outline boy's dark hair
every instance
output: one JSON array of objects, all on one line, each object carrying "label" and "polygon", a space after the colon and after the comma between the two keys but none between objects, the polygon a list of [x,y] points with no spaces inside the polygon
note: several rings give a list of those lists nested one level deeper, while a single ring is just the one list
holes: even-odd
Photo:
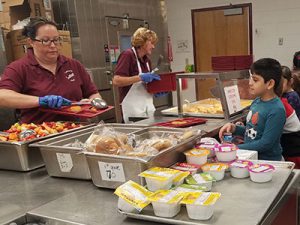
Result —
[{"label": "boy's dark hair", "polygon": [[300,51],[296,52],[295,53],[293,59],[293,64],[295,69],[300,69]]},{"label": "boy's dark hair", "polygon": [[292,74],[290,68],[286,66],[282,66],[282,76],[289,81],[292,79]]},{"label": "boy's dark hair", "polygon": [[33,40],[34,38],[35,40],[36,36],[37,31],[39,28],[40,27],[47,24],[55,26],[57,29],[58,27],[56,23],[45,18],[40,17],[36,17],[34,18],[30,18],[30,22],[24,28],[22,32],[22,36],[23,35],[27,37],[28,37]]},{"label": "boy's dark hair", "polygon": [[259,76],[263,77],[265,83],[270,80],[272,79],[275,81],[274,88],[274,92],[277,93],[278,93],[278,89],[280,88],[281,81],[282,71],[280,63],[276,60],[271,58],[263,58],[254,62],[251,66],[251,73],[254,74],[261,75]]}]

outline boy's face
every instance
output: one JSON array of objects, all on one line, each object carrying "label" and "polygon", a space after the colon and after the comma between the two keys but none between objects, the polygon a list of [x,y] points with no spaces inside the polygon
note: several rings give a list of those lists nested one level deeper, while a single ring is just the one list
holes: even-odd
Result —
[{"label": "boy's face", "polygon": [[270,90],[270,81],[265,82],[263,77],[259,75],[255,74],[253,74],[250,76],[249,83],[249,93],[254,96],[256,97],[261,96],[263,96],[266,92]]}]

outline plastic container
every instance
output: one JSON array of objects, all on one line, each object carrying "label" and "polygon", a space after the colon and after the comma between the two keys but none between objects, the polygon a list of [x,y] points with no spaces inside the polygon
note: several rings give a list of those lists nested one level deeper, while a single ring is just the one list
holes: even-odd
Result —
[{"label": "plastic container", "polygon": [[246,160],[236,160],[229,164],[229,165],[231,173],[231,176],[235,178],[245,178],[249,177],[249,169],[248,171],[249,166],[251,166],[254,164],[250,161]]},{"label": "plastic container", "polygon": [[124,212],[131,213],[139,213],[139,209],[138,211],[134,206],[123,199],[124,198],[119,197],[118,200],[118,209]]},{"label": "plastic container", "polygon": [[209,150],[210,152],[208,156],[207,157],[207,158],[211,158],[215,157],[215,151],[219,146],[219,144],[213,143],[201,143],[195,146],[196,149],[205,150]]},{"label": "plastic container", "polygon": [[186,157],[187,162],[191,164],[202,165],[206,163],[207,161],[207,157],[210,153],[210,151],[205,149],[205,150],[198,149],[194,148],[194,149],[189,150],[185,152],[184,153]]},{"label": "plastic container", "polygon": [[[153,81],[147,84],[146,88],[148,92],[154,94],[154,93],[163,92],[176,91],[177,88],[176,83],[176,74],[181,73],[185,73],[182,71],[180,72],[175,72],[165,73],[159,74],[161,79]],[[182,79],[182,88],[183,90],[187,88],[187,81],[186,79]]]},{"label": "plastic container", "polygon": [[199,185],[187,184],[183,184],[175,188],[176,191],[181,192],[204,192],[202,191],[206,192],[212,190],[208,188],[209,187]]},{"label": "plastic container", "polygon": [[155,216],[164,217],[168,218],[176,216],[179,212],[181,207],[180,202],[183,197],[182,193],[172,190],[159,190],[152,194],[149,198],[152,204]]},{"label": "plastic container", "polygon": [[177,163],[173,165],[172,164],[171,168],[177,170],[184,172],[189,172],[189,174],[194,174],[198,172],[200,168],[200,166],[195,164],[185,163]]},{"label": "plastic container", "polygon": [[250,179],[254,182],[261,183],[268,182],[272,180],[272,176],[275,169],[273,165],[267,164],[256,164],[249,167]]},{"label": "plastic container", "polygon": [[222,180],[224,178],[225,172],[225,171],[228,167],[228,165],[221,163],[209,163],[211,164],[206,164],[201,167],[203,171],[208,173],[218,181]]},{"label": "plastic container", "polygon": [[207,220],[211,218],[213,214],[214,210],[214,205],[215,203],[221,195],[220,193],[212,192],[195,192],[187,195],[185,197],[181,202],[182,204],[186,204],[187,211],[189,219],[202,220]]},{"label": "plastic container", "polygon": [[178,170],[177,176],[176,174],[173,180],[173,185],[176,187],[182,184],[183,184],[183,183],[185,179],[190,173],[188,172],[183,172]]},{"label": "plastic container", "polygon": [[173,179],[177,176],[178,172],[179,171],[167,168],[153,167],[139,174],[139,176],[143,177],[145,178],[148,190],[153,191],[170,189],[173,183]]},{"label": "plastic container", "polygon": [[138,184],[133,181],[129,180],[129,181],[123,184],[116,189],[114,193],[118,196],[119,196],[118,203],[118,207],[121,211],[131,213],[135,213],[139,212],[151,202],[147,198],[152,195],[152,193],[142,186]]},{"label": "plastic container", "polygon": [[206,191],[210,191],[211,190],[213,181],[217,181],[216,180],[213,176],[208,173],[198,173],[200,174],[195,174],[191,175],[186,178],[186,183],[190,185],[198,185],[206,188]]},{"label": "plastic container", "polygon": [[215,149],[216,156],[218,161],[227,162],[229,162],[235,160],[237,155],[237,151],[238,149],[236,145],[227,143],[223,143],[225,144],[220,144],[218,148]]}]

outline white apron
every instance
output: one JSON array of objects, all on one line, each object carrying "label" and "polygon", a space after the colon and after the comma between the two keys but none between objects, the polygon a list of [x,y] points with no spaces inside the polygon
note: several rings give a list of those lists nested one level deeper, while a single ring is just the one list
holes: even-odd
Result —
[{"label": "white apron", "polygon": [[[153,95],[147,92],[147,91],[142,81],[133,84],[132,85],[127,94],[123,100],[121,104],[122,106],[123,118],[125,123],[129,122],[128,118],[131,117],[146,117],[153,116],[154,114],[155,108],[153,104]],[[139,74],[143,73],[142,72],[141,66],[137,56],[137,54],[133,46],[132,49],[135,55],[137,62]],[[148,70],[150,73],[150,68],[148,63],[147,64]]]}]

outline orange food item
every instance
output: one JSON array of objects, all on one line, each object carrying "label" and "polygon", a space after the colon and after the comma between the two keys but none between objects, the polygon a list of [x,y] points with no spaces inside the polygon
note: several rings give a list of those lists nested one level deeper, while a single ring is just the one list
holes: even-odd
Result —
[{"label": "orange food item", "polygon": [[8,137],[9,140],[17,140],[18,139],[18,135],[15,133],[10,133]]},{"label": "orange food item", "polygon": [[186,124],[188,122],[184,121],[174,121],[170,123],[176,125]]},{"label": "orange food item", "polygon": [[71,106],[68,110],[72,112],[77,113],[82,111],[82,107],[77,105],[78,106]]}]

